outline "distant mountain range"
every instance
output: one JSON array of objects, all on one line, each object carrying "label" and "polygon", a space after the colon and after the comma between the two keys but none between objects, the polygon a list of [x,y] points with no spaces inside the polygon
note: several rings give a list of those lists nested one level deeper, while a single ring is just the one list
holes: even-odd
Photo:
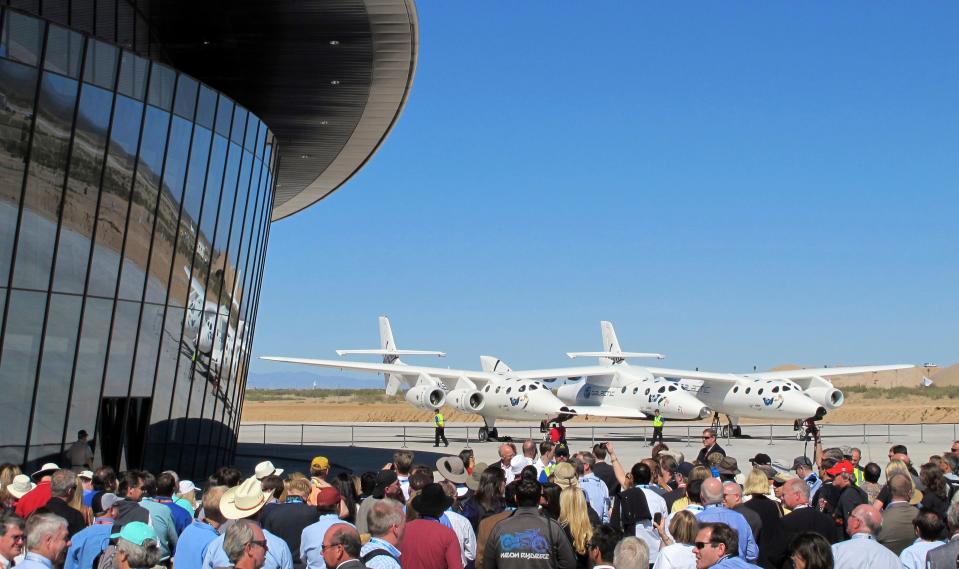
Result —
[{"label": "distant mountain range", "polygon": [[252,372],[248,373],[247,389],[268,389],[291,388],[297,389],[312,388],[315,382],[316,387],[322,389],[345,388],[359,389],[368,388],[375,388],[382,389],[384,385],[381,377],[377,376],[354,377],[345,375],[326,375],[315,373],[296,371],[268,372]]}]

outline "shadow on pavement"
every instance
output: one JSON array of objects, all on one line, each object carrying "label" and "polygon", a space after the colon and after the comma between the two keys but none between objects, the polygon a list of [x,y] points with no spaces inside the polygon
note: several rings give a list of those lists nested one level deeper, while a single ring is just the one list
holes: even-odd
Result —
[{"label": "shadow on pavement", "polygon": [[[310,462],[314,456],[325,456],[331,462],[331,476],[340,472],[357,473],[380,470],[387,463],[392,461],[394,452],[400,448],[380,448],[319,445],[303,445],[248,443],[238,443],[234,465],[246,474],[252,473],[256,464],[264,460],[271,460],[277,468],[285,469],[285,473],[300,472],[309,475]],[[435,469],[436,461],[443,456],[449,456],[456,453],[425,452],[417,449],[414,458],[414,464],[425,464]]]}]

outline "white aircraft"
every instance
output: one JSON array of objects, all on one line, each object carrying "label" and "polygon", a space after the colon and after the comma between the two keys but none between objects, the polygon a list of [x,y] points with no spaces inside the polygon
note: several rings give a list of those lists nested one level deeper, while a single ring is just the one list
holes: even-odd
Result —
[{"label": "white aircraft", "polygon": [[[522,379],[509,373],[463,370],[408,365],[400,360],[400,356],[446,356],[443,352],[416,350],[401,350],[396,348],[389,320],[381,315],[379,322],[381,349],[337,350],[337,355],[367,355],[382,356],[382,363],[374,363],[263,356],[259,359],[274,361],[384,374],[386,394],[393,395],[402,388],[407,402],[419,408],[432,411],[448,404],[461,412],[481,415],[485,425],[479,431],[479,440],[484,441],[498,436],[495,426],[496,419],[530,420],[564,420],[570,417],[570,410],[541,381]],[[631,411],[635,418],[641,417],[642,413]]]},{"label": "white aircraft", "polygon": [[[719,413],[726,414],[735,437],[741,434],[738,422],[741,417],[773,419],[821,419],[828,411],[841,407],[845,397],[826,377],[913,368],[910,364],[827,368],[815,368],[745,374],[705,372],[642,366],[629,366],[624,360],[632,355],[621,351],[612,324],[603,320],[601,328],[605,352],[569,353],[568,357],[598,356],[606,371],[585,373],[578,370],[563,370],[553,378],[545,378],[537,372],[513,372],[516,377],[541,380],[548,384],[561,380],[556,389],[557,395],[567,404],[576,404],[576,411],[583,412],[580,400],[596,398],[596,388],[603,401],[619,405],[643,395],[662,409],[665,401],[674,399],[677,392],[691,395],[715,411],[714,425],[719,426]],[[612,369],[616,377],[611,390],[606,387]],[[579,376],[586,376],[586,381],[579,381]]]}]

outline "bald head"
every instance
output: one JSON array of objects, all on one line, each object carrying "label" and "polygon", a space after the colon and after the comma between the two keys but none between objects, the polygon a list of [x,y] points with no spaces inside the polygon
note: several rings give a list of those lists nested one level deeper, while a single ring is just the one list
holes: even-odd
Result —
[{"label": "bald head", "polygon": [[[853,510],[847,530],[850,535],[857,533],[866,533],[874,535],[878,534],[881,528],[882,520],[882,514],[878,509],[870,505],[863,504],[857,507]],[[855,524],[855,529],[852,525]]]},{"label": "bald head", "polygon": [[704,505],[717,504],[721,502],[723,498],[723,483],[717,478],[709,478],[703,481],[701,491],[701,495]]},{"label": "bald head", "polygon": [[736,482],[727,482],[722,485],[723,495],[723,503],[728,508],[733,508],[742,502],[742,488]]}]

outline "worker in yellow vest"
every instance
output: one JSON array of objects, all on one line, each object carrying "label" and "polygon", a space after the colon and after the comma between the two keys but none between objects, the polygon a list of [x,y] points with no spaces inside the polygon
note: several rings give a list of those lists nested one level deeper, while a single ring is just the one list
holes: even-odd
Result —
[{"label": "worker in yellow vest", "polygon": [[662,432],[663,430],[664,420],[660,413],[660,409],[656,409],[655,414],[653,418],[653,436],[650,445],[656,444],[657,440],[662,443],[663,441],[663,436]]},{"label": "worker in yellow vest", "polygon": [[445,418],[438,408],[435,412],[433,419],[435,430],[434,443],[433,447],[438,447],[441,439],[448,448],[449,442],[445,435]]}]

